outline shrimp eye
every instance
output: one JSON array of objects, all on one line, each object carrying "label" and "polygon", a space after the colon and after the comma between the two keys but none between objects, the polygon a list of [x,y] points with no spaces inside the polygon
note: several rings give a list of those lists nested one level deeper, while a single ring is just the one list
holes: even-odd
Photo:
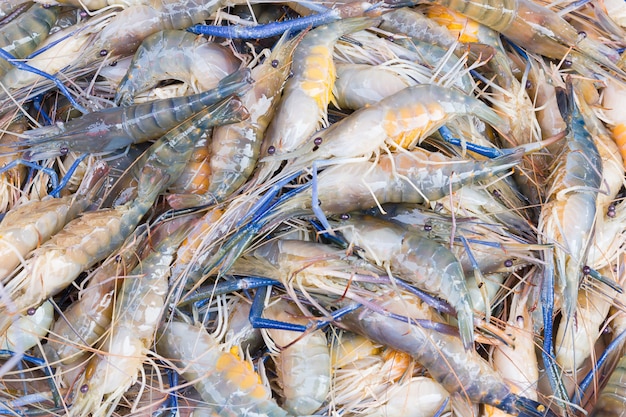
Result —
[{"label": "shrimp eye", "polygon": [[275,153],[276,149],[274,146],[269,146],[267,150],[267,152],[269,155],[273,155]]},{"label": "shrimp eye", "polygon": [[590,271],[591,273],[591,269],[588,265],[584,265],[586,266],[583,266],[582,271],[584,275],[589,275]]},{"label": "shrimp eye", "polygon": [[425,224],[423,228],[425,232],[426,231],[432,231],[432,226],[433,225]]},{"label": "shrimp eye", "polygon": [[529,80],[527,80],[526,83],[526,89],[531,89],[533,87],[533,83]]},{"label": "shrimp eye", "polygon": [[498,191],[500,190],[494,189],[492,193],[496,198],[500,198],[501,197],[501,193]]},{"label": "shrimp eye", "polygon": [[504,262],[504,266],[508,268],[513,266],[513,261],[510,259],[508,259]]},{"label": "shrimp eye", "polygon": [[85,384],[80,387],[80,392],[83,393],[83,394],[88,392],[89,391],[89,387],[88,384]]},{"label": "shrimp eye", "polygon": [[36,310],[36,309],[32,307],[27,310],[27,315],[31,316],[35,314]]},{"label": "shrimp eye", "polygon": [[88,16],[87,12],[86,12],[83,10],[82,9],[79,13],[80,17],[82,18],[86,18]]},{"label": "shrimp eye", "polygon": [[118,63],[117,61],[113,61],[110,65],[112,67],[116,66]]},{"label": "shrimp eye", "polygon": [[63,156],[68,154],[69,152],[69,148],[65,147],[61,147],[59,150],[60,154]]},{"label": "shrimp eye", "polygon": [[103,50],[100,50],[99,55],[103,57],[107,55],[108,53],[109,52],[105,49],[101,49]]},{"label": "shrimp eye", "polygon": [[119,254],[115,256],[115,261],[116,263],[120,263],[122,260],[122,258],[120,254]]},{"label": "shrimp eye", "polygon": [[344,213],[340,215],[340,219],[343,220],[347,220],[351,218],[350,214],[346,213]]},{"label": "shrimp eye", "polygon": [[580,31],[578,32],[578,36],[579,36],[581,40],[586,38],[587,37],[587,33],[584,31]]},{"label": "shrimp eye", "polygon": [[275,59],[271,61],[271,65],[273,68],[277,68],[279,65],[279,61]]},{"label": "shrimp eye", "polygon": [[314,142],[315,145],[318,146],[322,144],[323,140],[321,137],[316,137],[313,142]]},{"label": "shrimp eye", "polygon": [[42,4],[42,7],[45,9],[47,9],[51,7],[51,4]]},{"label": "shrimp eye", "polygon": [[567,69],[571,68],[572,64],[572,61],[568,59],[565,59],[563,62],[562,67],[566,69]]}]

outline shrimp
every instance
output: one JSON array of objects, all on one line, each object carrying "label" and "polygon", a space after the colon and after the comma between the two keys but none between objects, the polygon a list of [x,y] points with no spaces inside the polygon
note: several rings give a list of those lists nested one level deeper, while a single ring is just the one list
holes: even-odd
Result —
[{"label": "shrimp", "polygon": [[21,317],[14,322],[0,338],[0,348],[4,350],[25,352],[39,343],[42,338],[46,336],[54,320],[54,309],[50,301],[46,301],[37,308],[28,310],[26,315]]},{"label": "shrimp", "polygon": [[[377,407],[373,407],[368,410],[368,416],[373,417],[434,417],[440,412],[448,411],[449,407],[443,407],[450,394],[438,383],[430,378],[422,376],[416,376],[400,383],[391,385],[385,393],[385,403]],[[415,406],[415,399],[419,399],[419,406]]]},{"label": "shrimp", "polygon": [[220,351],[218,343],[205,329],[181,322],[171,322],[163,326],[161,330],[162,334],[157,340],[157,352],[164,358],[173,363],[174,367],[186,380],[192,384],[205,402],[209,403],[220,416],[239,416],[245,414],[272,417],[286,417],[290,415],[278,406],[272,398],[270,389],[262,384],[259,375],[255,373],[249,364],[231,353]]},{"label": "shrimp", "polygon": [[[305,35],[293,54],[292,75],[285,85],[283,95],[275,116],[269,126],[261,148],[261,155],[275,154],[280,155],[293,151],[323,124],[327,126],[326,114],[328,105],[332,99],[332,87],[335,80],[335,68],[332,56],[332,49],[339,37],[372,26],[376,19],[364,18],[352,18],[342,20],[314,29]],[[275,171],[279,165],[276,161],[266,162],[261,167],[256,182],[261,183]]]},{"label": "shrimp", "polygon": [[[365,309],[351,312],[343,316],[337,323],[341,327],[353,331],[379,343],[409,354],[418,362],[427,369],[432,378],[439,383],[451,394],[457,394],[473,402],[491,405],[505,411],[511,415],[534,416],[552,416],[556,415],[543,405],[532,400],[513,394],[497,372],[473,349],[466,350],[458,338],[413,324],[409,321],[400,320]],[[392,311],[404,316],[409,314],[411,318],[432,318],[418,316],[420,310],[416,308],[407,311],[408,302],[396,303],[393,297],[388,295],[375,299],[376,304],[383,305]]]},{"label": "shrimp", "polygon": [[231,94],[239,92],[250,83],[248,70],[232,73],[221,81],[216,88],[196,95],[171,99],[165,99],[127,107],[117,107],[87,114],[66,123],[34,129],[23,133],[28,138],[20,143],[29,148],[25,153],[28,159],[37,160],[65,154],[69,151],[83,152],[110,152],[128,145],[158,138],[207,106],[218,102]]},{"label": "shrimp", "polygon": [[447,122],[461,115],[472,114],[487,122],[506,135],[510,130],[508,123],[483,103],[476,99],[451,89],[434,85],[418,85],[403,89],[397,93],[387,97],[375,104],[357,111],[326,129],[316,133],[310,140],[292,152],[280,155],[273,155],[263,159],[292,159],[289,164],[297,169],[304,166],[310,166],[314,161],[332,158],[346,159],[364,156],[369,157],[387,142],[391,145],[410,149]]},{"label": "shrimp", "polygon": [[168,196],[168,202],[175,208],[221,202],[227,198],[248,179],[257,163],[264,134],[274,114],[282,88],[287,78],[294,50],[302,39],[302,35],[290,41],[284,36],[275,46],[270,56],[252,70],[252,78],[256,80],[252,88],[241,97],[250,114],[250,118],[242,122],[216,128],[211,139],[211,155],[209,163],[208,188],[203,195],[191,196]]},{"label": "shrimp", "polygon": [[132,270],[129,277],[124,279],[116,303],[112,322],[109,330],[110,335],[100,348],[101,352],[90,360],[82,376],[77,382],[77,388],[69,414],[70,417],[90,415],[94,417],[110,415],[125,392],[136,380],[139,371],[147,357],[147,352],[152,343],[164,309],[170,271],[170,266],[179,243],[184,239],[188,229],[184,224],[162,240],[146,258]]},{"label": "shrimp", "polygon": [[225,102],[206,108],[171,131],[152,145],[148,152],[140,160],[141,170],[135,199],[121,206],[87,213],[69,223],[42,246],[35,250],[25,264],[23,269],[7,284],[6,289],[13,301],[11,305],[1,305],[0,310],[6,313],[0,319],[0,332],[5,330],[11,322],[13,314],[23,312],[62,290],[82,272],[105,258],[122,245],[123,241],[129,236],[154,202],[157,197],[181,172],[192,151],[194,139],[198,137],[211,125],[237,120],[247,116],[239,101],[231,98]]},{"label": "shrimp", "polygon": [[84,347],[93,345],[105,332],[111,323],[115,291],[122,281],[122,277],[126,276],[139,262],[138,248],[144,242],[145,234],[136,232],[128,238],[120,250],[109,258],[92,273],[88,277],[88,286],[81,291],[79,299],[66,309],[53,325],[46,347],[46,352],[50,358],[57,359],[66,365],[70,365],[84,358]]},{"label": "shrimp", "polygon": [[[590,135],[585,129],[581,116],[575,103],[571,84],[570,83],[569,110],[566,118],[571,131],[566,135],[566,142],[560,154],[553,164],[547,201],[542,207],[538,226],[541,241],[547,243],[556,243],[554,254],[558,276],[558,289],[562,297],[564,315],[568,320],[573,319],[576,307],[577,293],[588,246],[595,222],[597,194],[602,185],[602,166],[599,152]],[[575,218],[575,224],[569,223]]]},{"label": "shrimp", "polygon": [[[475,181],[486,180],[501,172],[505,172],[517,164],[521,157],[521,153],[515,153],[487,161],[478,161],[451,159],[437,153],[432,153],[419,147],[408,153],[400,152],[381,156],[378,162],[363,161],[341,164],[329,167],[319,174],[316,185],[317,195],[322,211],[327,214],[339,214],[358,209],[368,209],[378,204],[389,203],[420,203],[439,199]],[[312,192],[308,190],[292,197],[284,203],[285,210],[299,208],[312,207]]]},{"label": "shrimp", "polygon": [[147,90],[163,80],[174,79],[185,82],[196,92],[204,91],[215,88],[220,80],[238,69],[239,62],[228,49],[218,44],[208,42],[205,38],[196,36],[188,32],[179,30],[164,30],[151,35],[144,40],[135,53],[126,74],[119,84],[115,96],[115,102],[124,106],[133,105],[133,99],[137,94]]},{"label": "shrimp", "polygon": [[390,272],[447,301],[456,309],[462,343],[468,351],[474,348],[474,319],[473,308],[465,282],[465,277],[461,265],[452,252],[444,246],[413,231],[408,231],[398,225],[371,217],[354,214],[338,223],[344,235],[349,242],[363,249],[362,255],[369,260],[385,266]]},{"label": "shrimp", "polygon": [[0,256],[2,260],[0,267],[0,280],[5,280],[30,252],[49,239],[58,232],[69,222],[77,217],[92,204],[95,196],[101,185],[104,175],[108,170],[104,162],[95,165],[91,173],[85,180],[76,194],[60,198],[46,198],[40,201],[33,201],[19,206],[9,211],[0,223]]},{"label": "shrimp", "polygon": [[[59,13],[59,7],[45,7],[36,4],[31,6],[28,10],[4,26],[0,32],[0,48],[7,52],[17,59],[25,58],[36,49],[39,44],[48,36],[50,30],[56,21]],[[14,66],[3,59],[0,59],[0,78]]]},{"label": "shrimp", "polygon": [[580,36],[577,30],[554,11],[531,0],[523,0],[509,1],[497,4],[486,0],[470,5],[465,2],[457,0],[437,0],[437,3],[463,14],[500,33],[510,39],[518,45],[523,45],[532,52],[556,59],[562,59],[568,55],[570,48],[581,52],[585,56],[597,61],[611,70],[623,74],[616,64],[619,59],[619,54],[614,50],[600,42],[588,37]]},{"label": "shrimp", "polygon": [[[297,332],[267,328],[267,331],[274,343],[280,350],[274,358],[277,366],[278,382],[282,389],[284,400],[282,406],[287,412],[298,416],[312,414],[320,408],[329,393],[330,387],[330,353],[326,336],[322,330],[317,330],[302,336]],[[300,318],[293,305],[284,300],[278,300],[264,309],[264,315],[270,319],[285,322],[306,325],[311,321],[306,318]]]}]

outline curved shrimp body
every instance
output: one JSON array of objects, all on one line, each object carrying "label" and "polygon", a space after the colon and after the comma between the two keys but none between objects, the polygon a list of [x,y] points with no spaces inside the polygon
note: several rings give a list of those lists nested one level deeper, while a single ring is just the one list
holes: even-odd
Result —
[{"label": "curved shrimp body", "polygon": [[284,39],[277,44],[270,55],[263,63],[252,70],[252,77],[255,81],[253,87],[242,96],[243,103],[250,113],[250,118],[242,122],[216,128],[213,133],[211,149],[209,187],[205,196],[204,202],[222,201],[228,197],[248,179],[257,164],[264,135],[274,115],[279,97],[290,70],[290,65],[295,49],[303,37],[298,37],[291,41]]},{"label": "curved shrimp body", "polygon": [[[377,162],[364,161],[348,163],[331,166],[319,174],[316,186],[321,207],[325,214],[339,214],[354,210],[371,208],[377,204],[390,203],[420,203],[439,199],[473,182],[488,179],[515,166],[520,161],[522,154],[516,153],[486,161],[454,160],[437,153],[432,153],[419,147],[408,153],[383,154]],[[311,208],[311,191],[307,190],[293,197],[284,204],[288,208]]]},{"label": "curved shrimp body", "polygon": [[[299,416],[312,414],[321,407],[330,389],[330,351],[325,333],[320,329],[303,336],[298,332],[274,329],[267,329],[269,334],[275,344],[281,349],[275,358],[279,379],[278,383],[282,388],[284,399],[283,408],[291,414]],[[309,324],[310,319],[298,316],[293,305],[284,300],[280,300],[264,309],[264,316],[274,320],[304,325]]]},{"label": "curved shrimp body", "polygon": [[[36,4],[31,6],[28,10],[4,26],[0,32],[0,47],[18,59],[26,58],[29,54],[35,50],[48,35],[50,30],[56,21],[59,13],[59,7],[44,7],[41,5]],[[10,63],[3,59],[0,59],[0,78],[13,67]]]},{"label": "curved shrimp body", "polygon": [[158,138],[204,108],[217,102],[249,85],[249,73],[246,69],[224,78],[216,88],[205,92],[190,96],[159,100],[127,107],[117,107],[91,113],[57,126],[49,126],[25,132],[28,137],[22,144],[30,148],[26,153],[29,159],[37,160],[64,154],[69,150],[80,152],[109,152],[132,144]]},{"label": "curved shrimp body", "polygon": [[465,276],[461,265],[453,253],[444,246],[414,231],[409,231],[398,225],[369,216],[353,214],[349,220],[339,222],[343,234],[350,243],[364,249],[363,255],[370,261],[385,265],[391,272],[423,289],[432,293],[446,300],[456,309],[461,338],[466,349],[473,350],[474,332],[474,324],[473,306],[465,282]]},{"label": "curved shrimp body", "polygon": [[[473,402],[488,404],[503,410],[512,415],[555,416],[542,405],[531,400],[513,394],[497,372],[473,349],[466,350],[458,338],[387,316],[368,310],[357,310],[342,317],[339,322],[341,326],[364,336],[375,342],[409,354],[418,362],[427,369],[433,379],[438,382],[450,393],[457,393]],[[377,300],[377,305],[384,301]],[[398,314],[406,314],[399,310]]]},{"label": "curved shrimp body", "polygon": [[506,134],[509,130],[508,123],[491,110],[488,106],[476,99],[451,89],[434,85],[418,85],[406,88],[370,106],[357,111],[326,129],[315,134],[313,138],[292,153],[275,156],[281,159],[293,159],[292,163],[295,167],[308,166],[314,161],[332,158],[350,158],[362,156],[370,156],[388,141],[392,145],[410,149],[447,122],[459,116],[473,114]]},{"label": "curved shrimp body", "polygon": [[109,415],[125,392],[134,382],[152,344],[163,310],[168,287],[168,278],[170,274],[170,267],[178,246],[185,236],[188,229],[181,225],[177,230],[161,241],[155,249],[136,267],[131,272],[129,277],[123,280],[122,287],[116,301],[115,309],[109,337],[101,347],[102,353],[95,356],[88,363],[84,373],[76,385],[80,389],[76,390],[74,400],[69,413],[69,417],[90,415],[94,417]]},{"label": "curved shrimp body", "polygon": [[145,39],[135,53],[126,74],[120,83],[116,92],[115,102],[124,106],[133,105],[133,100],[136,95],[147,90],[163,80],[173,79],[185,82],[196,92],[209,90],[216,87],[221,79],[237,70],[239,62],[228,49],[218,44],[209,42],[205,38],[196,36],[188,32],[179,30],[164,30],[151,35]]},{"label": "curved shrimp body", "polygon": [[[292,151],[298,147],[323,124],[327,124],[326,116],[327,108],[332,98],[332,88],[336,75],[333,60],[333,48],[339,37],[369,27],[374,23],[376,19],[364,18],[352,18],[338,21],[315,29],[306,34],[294,52],[291,71],[293,75],[289,79],[284,88],[283,95],[275,116],[269,127],[261,149],[262,155],[267,155],[270,147],[279,155]],[[266,171],[271,171],[278,166],[273,165],[262,168]],[[268,177],[273,172],[267,172]]]},{"label": "curved shrimp body", "polygon": [[206,330],[181,322],[170,322],[162,330],[162,336],[157,339],[157,350],[159,354],[173,362],[177,369],[181,369],[181,375],[194,386],[204,401],[214,405],[215,410],[219,415],[232,417],[247,415],[253,415],[261,417],[285,417],[289,415],[285,410],[281,409],[271,397],[271,390],[262,384],[260,378],[248,363],[243,361],[231,353],[220,351],[218,343]]},{"label": "curved shrimp body", "polygon": [[[565,313],[571,319],[575,312],[578,288],[585,259],[585,255],[595,223],[597,193],[602,187],[602,164],[598,150],[591,137],[585,128],[580,114],[574,102],[574,96],[570,95],[570,107],[567,119],[570,130],[563,149],[552,168],[551,183],[546,204],[543,205],[539,220],[539,229],[545,243],[558,243],[554,250],[557,267],[559,289],[562,293]],[[577,219],[572,225],[572,219]]]}]

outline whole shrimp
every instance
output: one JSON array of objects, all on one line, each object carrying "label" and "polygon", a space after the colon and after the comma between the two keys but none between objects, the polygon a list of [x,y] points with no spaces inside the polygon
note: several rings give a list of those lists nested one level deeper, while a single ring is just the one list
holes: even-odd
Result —
[{"label": "whole shrimp", "polygon": [[[332,53],[333,47],[340,36],[372,26],[376,20],[368,18],[353,18],[341,20],[315,29],[305,35],[293,54],[292,75],[287,82],[275,116],[269,126],[261,148],[261,155],[275,154],[280,155],[293,151],[322,125],[327,125],[326,114],[328,105],[332,98],[332,87],[336,76]],[[258,184],[263,182],[280,166],[276,161],[266,161],[261,167],[257,177]]]},{"label": "whole shrimp", "polygon": [[[284,400],[282,405],[285,410],[294,415],[308,415],[313,413],[321,407],[330,390],[330,354],[326,334],[321,330],[316,330],[303,336],[297,332],[269,328],[267,331],[279,351],[274,357],[278,374],[278,382],[282,389]],[[307,318],[298,317],[299,312],[293,305],[284,300],[278,300],[264,309],[264,316],[270,319],[285,322],[306,325],[311,321]]]},{"label": "whole shrimp", "polygon": [[149,36],[143,41],[135,53],[126,74],[119,84],[115,96],[115,102],[124,106],[132,105],[135,95],[147,90],[163,80],[173,79],[185,82],[197,93],[215,88],[220,80],[237,70],[239,62],[228,49],[218,44],[210,42],[203,38],[181,30],[164,30]]},{"label": "whole shrimp", "polygon": [[375,104],[357,111],[326,129],[318,132],[304,144],[294,151],[285,154],[266,157],[265,160],[275,159],[279,160],[292,159],[290,163],[295,168],[310,166],[316,160],[352,158],[370,156],[386,143],[392,146],[398,146],[410,149],[447,122],[462,115],[472,114],[487,122],[506,135],[510,130],[507,122],[501,118],[486,105],[473,97],[460,93],[453,89],[432,85],[418,85],[402,89],[397,93],[387,97]]},{"label": "whole shrimp", "polygon": [[242,122],[216,128],[213,133],[211,141],[211,155],[209,163],[208,190],[201,195],[180,196],[172,195],[168,197],[168,201],[174,208],[220,202],[227,198],[248,179],[258,162],[263,136],[274,114],[283,86],[288,75],[294,51],[302,39],[302,35],[289,41],[284,35],[263,63],[252,69],[252,77],[255,81],[253,87],[242,95],[242,101],[250,113],[250,118]]},{"label": "whole shrimp", "polygon": [[[59,11],[59,7],[44,7],[40,5],[34,4],[25,12],[20,15],[14,20],[5,25],[0,32],[0,47],[7,52],[18,59],[26,58],[48,35],[50,30],[56,21]],[[11,64],[0,57],[0,78],[13,67]]]},{"label": "whole shrimp", "polygon": [[25,153],[28,159],[37,160],[65,154],[69,151],[86,152],[108,152],[122,148],[132,143],[137,143],[158,138],[207,106],[218,102],[228,96],[239,91],[250,83],[248,70],[236,72],[221,80],[217,88],[191,96],[159,100],[127,107],[115,107],[87,114],[66,123],[61,123],[24,132],[27,139],[22,141],[19,145],[29,147]]},{"label": "whole shrimp", "polygon": [[212,405],[216,413],[222,416],[232,417],[246,415],[252,415],[272,417],[286,417],[290,415],[278,406],[272,398],[270,389],[262,384],[259,375],[254,372],[250,365],[230,352],[222,352],[219,348],[218,342],[203,328],[180,322],[171,322],[164,325],[161,329],[162,334],[157,340],[157,352],[174,365],[175,369],[197,390],[204,401]]},{"label": "whole shrimp", "polygon": [[22,270],[5,286],[12,302],[8,304],[3,304],[0,308],[5,314],[0,319],[0,331],[4,331],[11,322],[13,314],[23,312],[62,290],[82,272],[102,260],[119,247],[132,232],[158,196],[181,172],[191,153],[194,139],[198,137],[211,125],[241,120],[247,113],[238,100],[230,99],[222,103],[206,108],[171,131],[152,145],[147,155],[142,158],[142,165],[135,199],[121,206],[90,212],[69,223],[46,243],[32,253]]},{"label": "whole shrimp", "polygon": [[[426,368],[433,379],[438,382],[451,394],[456,393],[472,402],[488,404],[503,410],[514,416],[556,416],[550,410],[535,401],[513,394],[501,377],[474,349],[466,350],[458,338],[429,329],[416,324],[364,309],[349,313],[340,318],[337,325],[362,335],[378,343],[409,354],[417,361]],[[421,310],[415,307],[407,311],[408,301],[396,303],[395,297],[389,295],[377,297],[373,302],[397,313],[415,318],[431,320],[429,316],[419,316]]]},{"label": "whole shrimp", "polygon": [[474,348],[474,319],[473,308],[465,282],[465,276],[461,265],[452,252],[443,245],[427,238],[423,235],[392,223],[369,216],[351,214],[337,224],[348,241],[362,249],[361,255],[367,259],[383,266],[393,274],[449,302],[456,310],[462,342],[468,351]]},{"label": "whole shrimp", "polygon": [[[596,214],[596,200],[598,192],[601,188],[602,168],[600,154],[589,133],[585,130],[584,123],[575,103],[571,83],[569,89],[569,106],[566,119],[570,130],[566,137],[563,149],[553,164],[547,201],[542,207],[539,222],[541,242],[557,244],[554,249],[554,258],[556,263],[558,290],[562,297],[564,314],[569,319],[573,319],[576,307],[577,294],[583,266],[585,262],[587,249],[594,226]],[[569,224],[573,218],[578,219],[574,224]]]},{"label": "whole shrimp", "polygon": [[109,329],[109,336],[100,347],[100,351],[89,361],[83,374],[76,384],[78,388],[75,392],[69,416],[91,416],[96,417],[110,415],[125,392],[137,380],[137,375],[147,356],[148,350],[152,344],[163,312],[168,286],[170,267],[179,244],[185,237],[189,223],[185,222],[163,239],[143,261],[131,271],[129,277],[124,279],[116,301],[113,320]]},{"label": "whole shrimp", "polygon": [[105,163],[101,162],[95,165],[76,194],[60,198],[49,197],[39,201],[34,201],[20,205],[8,212],[0,223],[0,256],[3,260],[0,266],[0,280],[4,281],[28,254],[61,230],[69,222],[77,217],[92,204],[108,169]]}]

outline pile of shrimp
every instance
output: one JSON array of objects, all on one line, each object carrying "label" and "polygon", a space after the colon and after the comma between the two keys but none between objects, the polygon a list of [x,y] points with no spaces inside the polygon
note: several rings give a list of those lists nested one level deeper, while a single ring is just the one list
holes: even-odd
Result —
[{"label": "pile of shrimp", "polygon": [[0,416],[318,416],[339,417],[620,416],[626,408],[626,292],[626,173],[626,59],[626,4],[622,1],[461,0],[299,1],[290,2],[203,0],[2,0],[0,10]]}]

